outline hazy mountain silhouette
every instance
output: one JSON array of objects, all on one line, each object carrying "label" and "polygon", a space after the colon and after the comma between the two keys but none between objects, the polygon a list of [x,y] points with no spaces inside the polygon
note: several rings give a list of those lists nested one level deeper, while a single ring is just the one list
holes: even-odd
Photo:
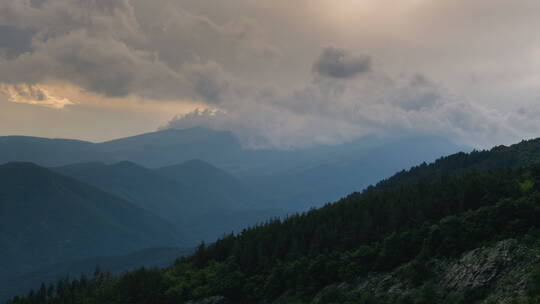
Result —
[{"label": "hazy mountain silhouette", "polygon": [[258,197],[238,180],[226,172],[200,160],[192,160],[181,164],[151,170],[131,162],[125,161],[108,165],[101,163],[83,163],[54,168],[57,172],[70,176],[134,203],[147,210],[173,223],[183,233],[187,242],[195,243],[203,240],[210,241],[222,236],[224,232],[239,231],[243,228],[285,213],[272,207],[264,197]]},{"label": "hazy mountain silhouette", "polygon": [[98,151],[95,144],[88,142],[76,140],[62,139],[51,139],[34,137],[20,136],[6,136],[0,138],[0,163],[19,161],[31,162],[45,166],[55,166],[81,162],[94,161],[108,162],[114,160],[111,156],[105,153]]},{"label": "hazy mountain silhouette", "polygon": [[313,148],[307,151],[291,152],[296,154],[294,158],[302,159],[302,154],[310,155],[309,161],[299,161],[288,169],[262,174],[255,174],[242,177],[242,181],[273,201],[279,206],[288,206],[292,209],[300,211],[339,199],[352,191],[358,191],[382,179],[390,176],[397,171],[408,168],[418,163],[431,161],[450,152],[469,150],[467,147],[459,146],[445,139],[437,137],[415,137],[400,139],[389,139],[373,137],[369,137],[357,141],[337,146]]},{"label": "hazy mountain silhouette", "polygon": [[[195,159],[201,160],[224,170],[229,174],[240,180],[246,190],[238,190],[247,193],[256,193],[254,203],[259,206],[295,210],[302,210],[311,206],[320,206],[326,202],[338,199],[350,191],[358,190],[389,176],[394,172],[404,169],[423,161],[431,161],[440,156],[469,149],[442,138],[430,136],[421,136],[401,138],[379,137],[374,136],[362,138],[352,142],[336,145],[323,145],[292,150],[260,149],[255,150],[243,149],[233,133],[200,128],[182,130],[164,130],[96,144],[86,142],[53,140],[19,137],[0,138],[10,149],[0,150],[0,161],[16,161],[21,159],[51,166],[66,165],[74,163],[72,154],[76,154],[79,162],[100,162],[111,163],[128,160],[149,168],[169,167]],[[235,192],[229,190],[227,195],[221,197],[220,202],[238,204],[242,201],[235,196],[233,202],[222,199]],[[212,192],[223,192],[223,187],[213,182]],[[190,182],[190,178],[183,177],[184,181]],[[203,167],[197,169],[204,173]],[[230,189],[239,189],[230,185]],[[39,151],[53,151],[44,153]],[[267,204],[269,198],[272,202]]]},{"label": "hazy mountain silhouette", "polygon": [[237,138],[230,132],[216,131],[204,128],[192,128],[183,130],[171,129],[163,130],[115,140],[97,144],[98,151],[104,152],[118,160],[129,160],[151,168],[167,166],[173,165],[193,159],[202,159],[211,162],[212,164],[219,165],[236,154],[241,150],[241,146]]},{"label": "hazy mountain silhouette", "polygon": [[[262,197],[256,197],[252,190],[243,185],[241,181],[223,170],[217,168],[204,161],[198,159],[194,159],[177,165],[163,167],[153,170],[163,177],[176,181],[181,184],[186,186],[190,190],[206,197],[202,199],[203,202],[208,201],[214,201],[215,204],[220,204],[219,208],[230,209],[245,209],[255,207],[255,199],[264,200]],[[208,209],[208,211],[216,208],[218,206],[209,206],[213,209]],[[220,198],[220,202],[215,200]]]},{"label": "hazy mountain silhouette", "polygon": [[1,276],[25,273],[43,265],[95,256],[114,255],[123,254],[149,247],[183,245],[178,233],[171,224],[133,204],[103,191],[97,188],[30,163],[8,163],[0,167],[0,248],[0,262]]}]

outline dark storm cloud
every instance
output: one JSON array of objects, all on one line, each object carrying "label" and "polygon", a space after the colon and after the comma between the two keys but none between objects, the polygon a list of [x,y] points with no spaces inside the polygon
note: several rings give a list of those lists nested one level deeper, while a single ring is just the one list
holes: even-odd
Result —
[{"label": "dark storm cloud", "polygon": [[190,85],[184,80],[183,76],[157,61],[147,52],[134,50],[124,43],[120,41],[108,38],[98,38],[90,35],[84,31],[73,31],[68,34],[37,43],[34,51],[21,55],[14,59],[1,62],[0,81],[7,83],[39,83],[52,79],[69,82],[85,89],[111,97],[119,97],[134,93],[156,98],[190,92]]},{"label": "dark storm cloud", "polygon": [[356,57],[349,55],[345,49],[334,47],[327,47],[322,52],[320,56],[313,66],[313,71],[319,75],[325,77],[344,79],[354,78],[360,74],[369,72],[371,69],[371,61],[369,57]]},{"label": "dark storm cloud", "polygon": [[200,96],[202,96],[205,101],[212,104],[221,102],[223,98],[223,95],[227,94],[229,88],[229,84],[227,80],[227,77],[221,66],[214,62],[209,62],[208,64],[195,66],[190,67],[190,70],[188,78],[190,80],[194,87],[195,92]]},{"label": "dark storm cloud", "polygon": [[[235,61],[240,55],[248,61],[259,57],[266,61],[277,53],[272,46],[259,39],[253,32],[258,30],[255,22],[247,21],[218,24],[203,16],[195,15],[185,11],[171,1],[159,0],[149,6],[144,2],[124,0],[43,0],[38,3],[27,0],[14,1],[0,0],[0,34],[4,34],[11,51],[24,55],[16,57],[10,56],[0,60],[0,82],[15,84],[22,83],[37,84],[51,80],[71,83],[86,90],[110,97],[138,96],[144,98],[174,100],[190,99],[201,100],[213,104],[221,102],[235,79],[223,66]],[[25,32],[35,33],[31,44],[25,35],[18,35]],[[20,42],[6,38],[16,35]]]},{"label": "dark storm cloud", "polygon": [[23,29],[11,26],[0,25],[0,50],[3,50],[6,55],[11,58],[25,52],[29,52],[31,49],[31,41],[36,31],[29,29]]}]

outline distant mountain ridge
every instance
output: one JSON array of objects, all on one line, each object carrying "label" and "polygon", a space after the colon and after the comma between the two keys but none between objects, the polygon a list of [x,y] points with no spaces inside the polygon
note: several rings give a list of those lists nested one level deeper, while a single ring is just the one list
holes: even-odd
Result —
[{"label": "distant mountain ridge", "polygon": [[239,231],[245,227],[259,223],[273,217],[284,215],[285,212],[274,207],[262,197],[257,197],[255,193],[246,187],[238,180],[224,171],[200,160],[193,160],[173,166],[165,167],[152,170],[129,161],[125,161],[108,165],[101,163],[84,163],[52,168],[57,172],[77,179],[134,203],[174,224],[176,228],[183,232],[186,242],[194,245],[202,240],[211,241],[231,231]]},{"label": "distant mountain ridge", "polygon": [[9,162],[20,161],[32,162],[44,166],[52,166],[75,163],[92,161],[109,162],[113,160],[110,156],[96,149],[96,145],[94,143],[76,140],[62,139],[53,139],[23,136],[5,136],[0,138],[0,164]]},{"label": "distant mountain ridge", "polygon": [[433,161],[438,157],[459,151],[468,151],[468,148],[456,145],[444,139],[436,137],[420,137],[397,139],[375,138],[371,137],[334,147],[322,147],[309,151],[309,155],[321,154],[325,157],[302,164],[300,162],[286,171],[273,174],[247,176],[242,178],[244,182],[264,195],[268,195],[282,206],[294,206],[299,211],[321,206],[325,203],[337,200],[354,191],[360,191],[366,187],[392,175],[397,171],[411,167],[421,162],[428,162]]},{"label": "distant mountain ridge", "polygon": [[188,129],[168,129],[129,137],[96,144],[99,152],[101,151],[113,156],[117,161],[127,160],[152,168],[175,165],[187,161],[194,159],[202,159],[218,166],[223,160],[228,158],[242,150],[241,144],[238,140],[231,132],[210,130],[209,129],[197,127]]},{"label": "distant mountain ridge", "polygon": [[30,163],[17,162],[0,165],[0,242],[0,276],[13,275],[30,271],[36,267],[57,262],[95,256],[126,254],[139,249],[163,246],[182,246],[182,238],[171,224],[129,202],[72,178],[61,175],[50,170]]},{"label": "distant mountain ridge", "polygon": [[[54,139],[24,136],[6,136],[0,137],[0,163],[16,161],[26,161],[49,167],[69,165],[74,163],[97,162],[112,163],[127,160],[139,163],[149,167],[158,167],[177,164],[191,159],[208,157],[210,154],[215,155],[217,150],[222,154],[229,150],[237,151],[241,149],[239,142],[230,132],[223,132],[200,128],[182,130],[170,129],[99,143],[94,143],[86,141],[67,139]],[[209,155],[203,151],[209,151]]]},{"label": "distant mountain ridge", "polygon": [[[66,166],[53,168],[53,170],[62,174],[72,177],[99,188],[107,192],[132,202],[172,222],[177,221],[181,216],[185,208],[189,208],[189,203],[193,203],[190,199],[196,199],[196,197],[189,198],[184,192],[181,185],[169,179],[164,178],[155,172],[131,162],[124,161],[119,163],[115,163],[108,165],[101,163],[90,163],[74,164]],[[178,204],[179,201],[184,201],[184,206]]]},{"label": "distant mountain ridge", "polygon": [[158,168],[154,170],[157,174],[178,182],[184,185],[193,191],[197,191],[202,194],[206,194],[210,200],[213,196],[226,200],[221,202],[215,202],[221,204],[221,208],[232,209],[245,209],[256,208],[255,199],[263,200],[265,198],[259,197],[255,197],[255,194],[239,180],[230,174],[206,162],[199,159],[194,159],[176,165]]},{"label": "distant mountain ridge", "polygon": [[422,161],[431,161],[441,156],[469,149],[442,138],[426,136],[399,138],[388,138],[369,136],[347,143],[290,150],[262,149],[252,150],[244,149],[233,133],[200,128],[179,130],[169,129],[120,139],[102,143],[95,143],[16,137],[0,137],[0,148],[0,162],[22,160],[35,162],[42,165],[55,167],[80,163],[99,162],[111,164],[123,161],[129,161],[152,169],[173,166],[195,159],[199,159],[223,170],[236,178],[249,190],[256,193],[256,201],[267,200],[275,208],[297,211],[338,199],[351,191],[358,191],[400,170],[408,168]]}]

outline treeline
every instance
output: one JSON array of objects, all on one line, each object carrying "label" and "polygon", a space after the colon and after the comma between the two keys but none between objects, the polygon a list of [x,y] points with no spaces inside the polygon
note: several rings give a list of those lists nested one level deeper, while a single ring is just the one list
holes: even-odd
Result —
[{"label": "treeline", "polygon": [[[300,301],[309,301],[313,295],[326,286],[337,282],[349,280],[372,271],[387,271],[412,260],[402,271],[402,276],[415,284],[420,285],[429,280],[433,274],[425,264],[429,258],[453,256],[493,241],[509,238],[526,238],[537,239],[540,235],[538,219],[540,215],[540,194],[536,192],[513,201],[505,199],[494,205],[482,207],[477,210],[465,212],[458,216],[447,217],[435,224],[390,234],[379,241],[360,246],[355,250],[322,254],[311,257],[302,257],[285,262],[276,262],[267,271],[250,275],[242,271],[232,258],[222,261],[209,260],[205,266],[198,266],[195,257],[177,262],[167,270],[143,269],[125,274],[118,279],[97,281],[75,280],[61,288],[61,293],[31,293],[27,298],[14,300],[8,303],[179,303],[183,301],[217,295],[222,295],[239,303],[253,303],[262,299],[275,299],[288,292],[295,291],[291,296]],[[477,299],[478,294],[444,294],[440,291],[432,295],[436,287],[428,285],[422,288],[414,303],[433,303],[433,296],[437,296],[437,302],[448,303],[469,303]],[[344,294],[338,292],[319,299],[318,303],[335,303],[336,299],[342,298],[344,303],[393,303],[398,303],[394,297],[378,299],[368,292]],[[538,281],[531,287],[532,295],[538,295]],[[402,300],[407,300],[412,295],[406,295]]]},{"label": "treeline", "polygon": [[379,240],[390,233],[433,223],[446,216],[457,214],[494,203],[503,198],[517,199],[526,191],[540,190],[540,183],[535,183],[540,177],[540,167],[531,167],[526,169],[516,170],[507,169],[495,172],[472,173],[459,176],[443,176],[430,183],[425,182],[383,190],[371,188],[361,193],[354,194],[336,203],[282,220],[275,220],[260,226],[247,229],[237,236],[229,235],[206,247],[201,246],[193,258],[197,265],[204,266],[209,260],[222,261],[235,256],[235,262],[245,273],[256,273],[263,272],[275,262],[293,260],[299,257],[309,257],[334,252],[346,251]]},{"label": "treeline", "polygon": [[378,183],[376,187],[380,189],[415,183],[421,180],[427,181],[432,180],[444,174],[454,174],[475,171],[495,170],[505,168],[516,168],[540,163],[540,139],[533,139],[531,140],[525,140],[517,144],[509,146],[499,146],[495,147],[490,150],[477,151],[477,150],[467,153],[462,152],[443,157],[430,164],[423,163],[408,170],[404,170],[395,174],[391,177]]},{"label": "treeline", "polygon": [[[201,244],[193,256],[178,260],[168,269],[143,269],[125,274],[116,279],[99,280],[99,284],[86,280],[82,285],[78,279],[66,291],[35,292],[25,297],[12,300],[7,304],[46,303],[176,303],[218,295],[223,296],[237,303],[255,303],[261,300],[273,301],[284,296],[306,304],[324,287],[337,282],[348,281],[373,271],[387,271],[409,262],[402,274],[415,285],[431,288],[427,283],[432,275],[425,263],[435,257],[453,257],[484,244],[507,238],[539,238],[540,223],[540,164],[527,167],[477,172],[464,172],[438,176],[431,181],[422,180],[393,187],[372,187],[361,193],[355,193],[336,203],[282,220],[276,220],[245,230],[240,235],[229,235],[208,246]],[[344,297],[342,303],[378,303],[383,300],[396,304],[396,299],[375,299],[368,293],[336,295]],[[455,301],[451,303],[470,303],[479,295],[449,295],[439,293],[437,301]],[[418,296],[418,300],[432,292],[427,288],[425,294]],[[422,303],[433,303],[432,299],[425,298]],[[318,299],[319,303],[325,303],[323,299]]]}]

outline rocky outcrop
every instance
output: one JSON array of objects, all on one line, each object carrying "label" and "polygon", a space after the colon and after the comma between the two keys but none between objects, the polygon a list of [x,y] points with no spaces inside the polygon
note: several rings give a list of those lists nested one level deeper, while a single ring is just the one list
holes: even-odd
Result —
[{"label": "rocky outcrop", "polygon": [[458,260],[452,263],[447,267],[441,280],[441,286],[446,289],[454,291],[464,291],[488,287],[512,271],[519,266],[515,258],[524,248],[521,248],[515,240],[502,241],[491,247],[475,249],[465,254]]},{"label": "rocky outcrop", "polygon": [[364,291],[368,290],[372,291],[376,294],[391,293],[403,293],[407,289],[407,285],[405,281],[399,279],[395,274],[391,273],[371,273],[366,276],[358,279],[354,286],[353,291]]},{"label": "rocky outcrop", "polygon": [[[513,239],[508,239],[491,245],[472,250],[455,259],[432,259],[427,264],[432,274],[428,279],[431,283],[436,285],[441,294],[446,294],[454,292],[464,293],[480,291],[490,303],[509,303],[511,299],[524,294],[527,278],[532,266],[540,261],[540,244],[528,246]],[[362,276],[351,282],[331,285],[321,291],[316,298],[323,296],[328,290],[337,289],[347,292],[371,292],[376,296],[413,294],[418,293],[422,286],[415,285],[400,273],[400,269],[406,268],[410,264],[406,264],[391,272],[372,273]]]},{"label": "rocky outcrop", "polygon": [[190,301],[183,303],[186,304],[232,304],[232,303],[228,301],[225,297],[221,296],[212,296],[214,297],[210,297],[203,299],[195,301]]}]

